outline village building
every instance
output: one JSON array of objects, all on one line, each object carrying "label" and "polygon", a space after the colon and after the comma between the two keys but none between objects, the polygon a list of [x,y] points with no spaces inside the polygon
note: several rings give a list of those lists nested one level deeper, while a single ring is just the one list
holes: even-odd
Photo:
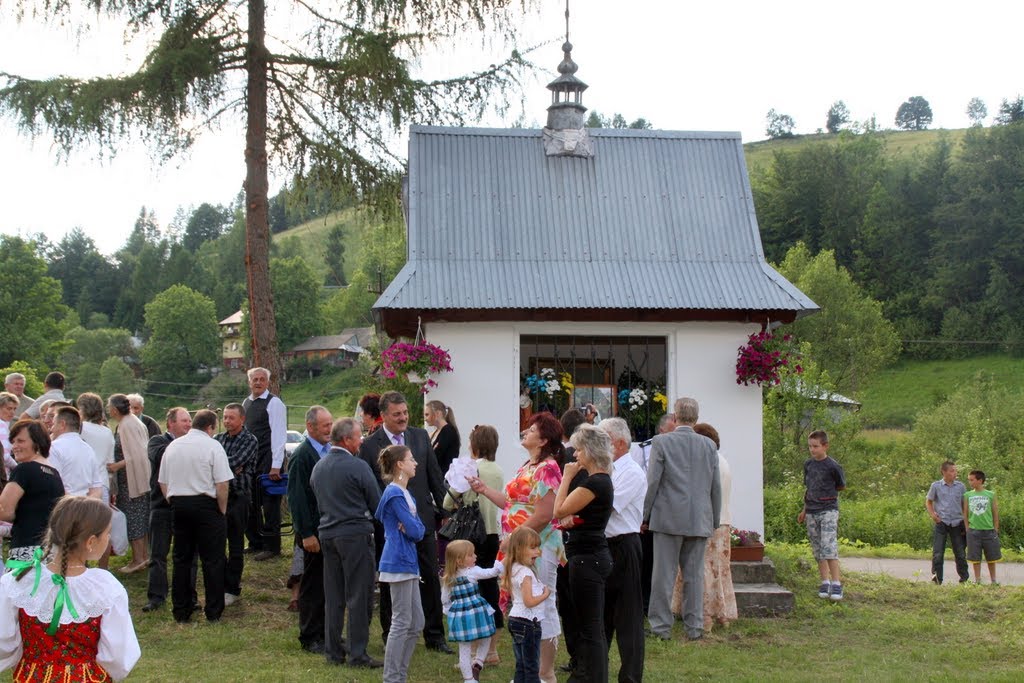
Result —
[{"label": "village building", "polygon": [[302,366],[315,376],[328,367],[351,368],[368,347],[374,334],[373,327],[360,327],[358,328],[345,328],[340,334],[332,335],[312,336],[281,355],[287,365],[294,365],[296,361],[301,362]]},{"label": "village building", "polygon": [[243,316],[242,311],[240,309],[218,323],[222,345],[222,365],[224,369],[245,369],[247,365],[241,333],[241,328]]},{"label": "village building", "polygon": [[450,351],[454,371],[435,378],[440,385],[429,394],[454,408],[460,425],[492,424],[500,434],[498,461],[509,476],[526,457],[518,442],[522,412],[593,402],[603,417],[617,414],[628,419],[638,440],[649,437],[659,416],[681,395],[699,400],[702,420],[717,427],[733,473],[733,525],[763,532],[762,390],[736,384],[736,352],[752,333],[774,323],[788,323],[818,307],[765,262],[739,133],[584,128],[582,93],[587,87],[578,77],[567,41],[544,130],[417,127],[411,128],[404,203],[408,236],[408,261],[376,302],[374,312],[379,328],[391,337],[413,337],[421,328],[428,341]]}]

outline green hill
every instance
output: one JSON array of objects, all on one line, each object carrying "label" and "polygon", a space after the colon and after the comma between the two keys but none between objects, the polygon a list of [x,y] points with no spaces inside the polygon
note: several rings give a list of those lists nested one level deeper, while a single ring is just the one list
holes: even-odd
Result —
[{"label": "green hill", "polygon": [[301,256],[319,273],[326,273],[324,251],[328,234],[335,225],[342,225],[345,232],[344,270],[346,279],[350,281],[354,270],[361,258],[364,244],[363,236],[369,225],[365,212],[354,208],[349,208],[313,219],[272,236],[274,255]]},{"label": "green hill", "polygon": [[996,383],[1024,395],[1024,360],[996,354],[955,360],[903,360],[877,374],[868,381],[857,397],[862,403],[861,415],[867,428],[909,428],[917,414],[934,407],[949,396],[959,384],[969,381],[979,373],[990,374]]},{"label": "green hill", "polygon": [[[881,131],[877,134],[884,139],[887,154],[892,157],[911,156],[921,149],[931,146],[944,135],[948,137],[955,150],[968,129],[936,129],[919,131],[899,131],[893,130]],[[812,145],[835,140],[840,134],[812,134],[796,136],[791,138],[776,139],[747,143],[744,147],[748,168],[751,172],[768,164],[776,151],[794,151],[808,145]]]}]

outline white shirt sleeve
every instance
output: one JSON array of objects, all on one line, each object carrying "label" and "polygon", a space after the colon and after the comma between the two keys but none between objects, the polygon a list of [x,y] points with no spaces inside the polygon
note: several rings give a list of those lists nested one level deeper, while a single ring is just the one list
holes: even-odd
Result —
[{"label": "white shirt sleeve", "polygon": [[128,596],[124,588],[112,578],[110,590],[114,593],[112,607],[102,616],[100,639],[98,644],[97,661],[116,680],[124,680],[142,655],[129,611]]},{"label": "white shirt sleeve", "polygon": [[287,427],[286,408],[282,400],[275,396],[268,401],[267,408],[268,418],[271,430],[271,436],[272,468],[281,468],[285,453],[284,449],[287,437]]},{"label": "white shirt sleeve", "polygon": [[496,578],[501,576],[504,568],[502,563],[497,563],[491,568],[482,568],[478,566],[467,568],[462,570],[462,574],[474,581],[478,581],[487,579]]},{"label": "white shirt sleeve", "polygon": [[[18,615],[18,608],[13,602],[8,585],[14,581],[14,576],[11,572],[4,575],[0,581],[0,671],[12,669],[21,658],[22,650],[22,643]],[[32,581],[31,576],[25,576],[23,580]]]}]

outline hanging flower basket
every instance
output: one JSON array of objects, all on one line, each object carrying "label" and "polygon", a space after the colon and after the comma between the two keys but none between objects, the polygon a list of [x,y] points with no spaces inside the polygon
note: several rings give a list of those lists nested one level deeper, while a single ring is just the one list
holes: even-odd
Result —
[{"label": "hanging flower basket", "polygon": [[447,351],[435,345],[425,342],[414,343],[396,342],[383,351],[381,355],[382,365],[381,374],[389,380],[400,376],[415,384],[420,384],[422,393],[428,393],[430,389],[437,386],[437,382],[428,376],[452,371],[451,358]]},{"label": "hanging flower basket", "polygon": [[749,336],[747,345],[739,347],[736,365],[736,383],[746,385],[777,385],[781,381],[780,373],[787,369],[798,374],[802,372],[802,367],[799,363],[801,356],[796,350],[795,343],[791,335],[776,335],[769,331],[762,331]]}]

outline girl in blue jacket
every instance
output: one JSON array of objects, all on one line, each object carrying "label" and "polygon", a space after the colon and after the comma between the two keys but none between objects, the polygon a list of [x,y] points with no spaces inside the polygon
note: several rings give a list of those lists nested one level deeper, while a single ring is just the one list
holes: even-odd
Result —
[{"label": "girl in blue jacket", "polygon": [[409,664],[419,636],[425,625],[419,589],[419,568],[415,543],[424,537],[425,528],[418,516],[415,502],[407,487],[409,481],[415,474],[417,464],[409,448],[403,445],[394,445],[383,449],[378,458],[382,478],[390,483],[385,487],[375,515],[385,528],[385,542],[378,569],[380,582],[389,584],[392,604],[392,622],[385,649],[383,683],[404,683],[407,679]]}]

